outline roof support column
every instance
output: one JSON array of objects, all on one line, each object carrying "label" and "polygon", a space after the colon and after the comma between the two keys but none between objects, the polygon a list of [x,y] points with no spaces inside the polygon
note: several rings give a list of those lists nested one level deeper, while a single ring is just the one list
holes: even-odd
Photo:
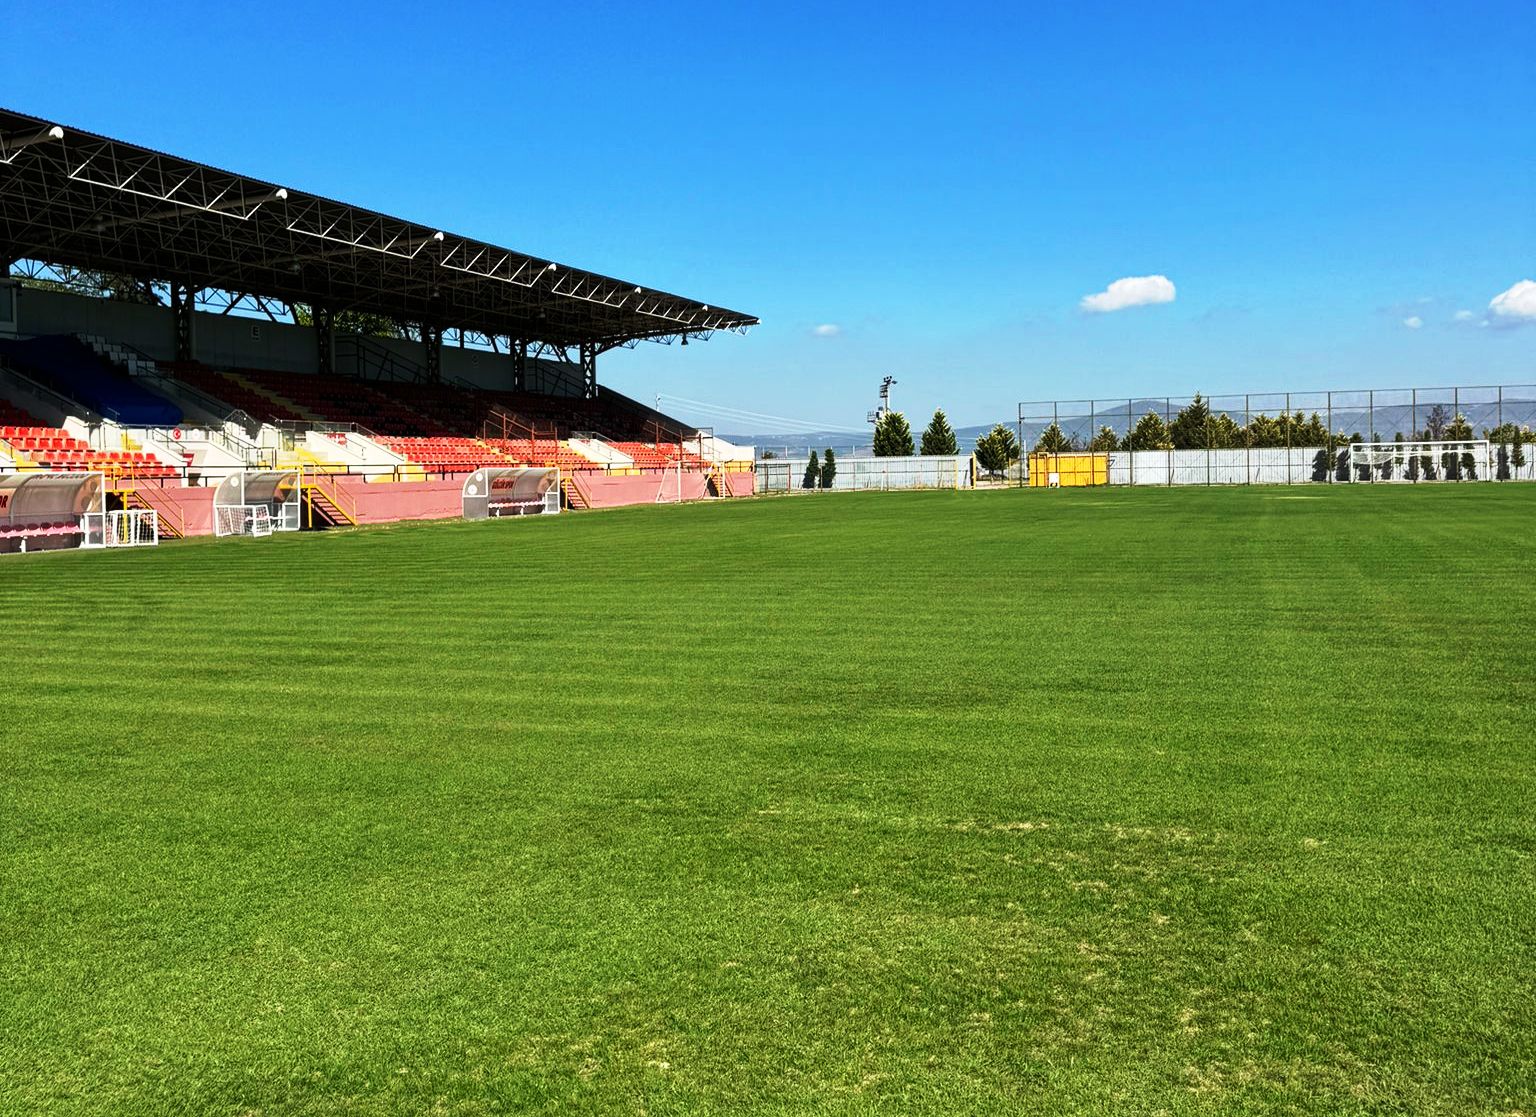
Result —
[{"label": "roof support column", "polygon": [[579,356],[581,373],[585,398],[591,399],[596,397],[598,393],[596,370],[597,351],[596,344],[592,342],[582,342],[579,347]]},{"label": "roof support column", "polygon": [[425,353],[425,366],[428,379],[433,382],[441,381],[442,331],[441,325],[436,323],[423,323],[421,332]]},{"label": "roof support column", "polygon": [[512,390],[516,392],[522,392],[526,390],[526,374],[528,343],[526,339],[511,338],[510,342],[512,359]]},{"label": "roof support column", "polygon": [[189,362],[195,359],[194,323],[197,289],[189,282],[172,280],[169,291],[174,326],[175,348],[175,359],[179,362]]},{"label": "roof support column", "polygon": [[333,374],[335,370],[334,326],[335,316],[331,307],[317,304],[313,308],[313,321],[317,346],[317,369],[320,374],[328,376]]}]

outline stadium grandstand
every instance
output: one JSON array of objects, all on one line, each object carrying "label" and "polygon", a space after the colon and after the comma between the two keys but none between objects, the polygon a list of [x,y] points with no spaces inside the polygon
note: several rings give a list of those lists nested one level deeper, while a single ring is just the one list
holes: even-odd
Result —
[{"label": "stadium grandstand", "polygon": [[[643,341],[686,344],[757,324],[750,316],[11,111],[0,112],[0,476],[85,472],[101,475],[104,511],[152,515],[164,537],[215,532],[214,493],[237,475],[292,472],[302,513],[284,525],[319,527],[457,515],[464,476],[482,468],[558,468],[562,503],[577,508],[751,493],[753,453],[598,384],[598,356]],[[77,545],[87,533],[0,522],[0,550]]]}]

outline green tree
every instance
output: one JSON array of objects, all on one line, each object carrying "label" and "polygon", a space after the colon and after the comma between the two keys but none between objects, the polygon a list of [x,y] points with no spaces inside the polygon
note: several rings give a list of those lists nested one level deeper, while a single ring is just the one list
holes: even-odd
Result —
[{"label": "green tree", "polygon": [[1322,446],[1332,450],[1332,439],[1319,414],[1315,411],[1303,423],[1302,414],[1299,410],[1291,420],[1291,446]]},{"label": "green tree", "polygon": [[1043,430],[1034,448],[1036,452],[1056,453],[1067,452],[1072,449],[1071,442],[1054,421]]},{"label": "green tree", "polygon": [[1013,431],[1002,424],[997,424],[992,430],[977,439],[975,453],[978,464],[991,476],[1002,476],[1011,463],[1019,459],[1019,443]]},{"label": "green tree", "polygon": [[813,490],[817,488],[821,472],[817,454],[813,449],[808,460],[802,484],[803,489]]},{"label": "green tree", "polygon": [[903,413],[894,410],[885,412],[875,426],[873,445],[874,456],[912,456],[914,452],[914,444],[910,427]]},{"label": "green tree", "polygon": [[159,306],[163,304],[154,281],[121,273],[56,265],[52,269],[58,278],[38,278],[24,277],[20,279],[20,286],[44,290],[62,291],[138,304]]},{"label": "green tree", "polygon": [[1497,476],[1501,479],[1510,479],[1512,471],[1521,469],[1526,463],[1524,445],[1530,442],[1530,432],[1510,420],[1484,431],[1483,436],[1494,446],[1497,457]]},{"label": "green tree", "polygon": [[[1451,458],[1456,477],[1472,480],[1476,480],[1476,462],[1470,444],[1459,448],[1463,450],[1458,456],[1454,452],[1458,447],[1454,445],[1448,448],[1452,453],[1446,456]],[[1471,425],[1463,414],[1457,413],[1445,429],[1445,438],[1453,443],[1470,443],[1474,437]]]},{"label": "green tree", "polygon": [[[333,316],[333,332],[338,335],[347,333],[380,338],[400,338],[406,336],[406,332],[396,320],[384,314],[354,310],[344,310]],[[307,304],[296,303],[289,305],[296,324],[306,326],[314,326],[313,308]]]},{"label": "green tree", "polygon": [[1426,417],[1426,426],[1422,437],[1427,440],[1442,440],[1446,438],[1446,431],[1451,422],[1451,415],[1443,405],[1436,404],[1429,412]]},{"label": "green tree", "polygon": [[1251,417],[1247,426],[1242,432],[1245,445],[1256,448],[1265,448],[1284,447],[1286,443],[1285,435],[1286,425],[1284,416],[1277,420],[1265,414],[1261,413]]},{"label": "green tree", "polygon": [[820,488],[825,489],[832,489],[837,467],[833,449],[829,446],[825,451],[820,478]]},{"label": "green tree", "polygon": [[1089,450],[1093,452],[1102,453],[1114,452],[1120,449],[1121,443],[1119,435],[1112,427],[1106,425],[1101,427],[1089,443]]},{"label": "green tree", "polygon": [[1391,479],[1396,471],[1402,470],[1404,463],[1404,450],[1403,445],[1404,441],[1403,434],[1399,431],[1394,434],[1394,451],[1391,460],[1383,466],[1382,475],[1384,479]]},{"label": "green tree", "polygon": [[1210,445],[1212,418],[1209,405],[1197,392],[1190,404],[1183,407],[1168,426],[1168,437],[1174,449],[1203,449]]},{"label": "green tree", "polygon": [[942,409],[936,409],[928,426],[923,433],[921,441],[921,454],[927,456],[951,456],[958,453],[957,438]]},{"label": "green tree", "polygon": [[1210,447],[1217,449],[1224,449],[1240,447],[1244,445],[1243,429],[1224,411],[1213,419],[1210,426]]},{"label": "green tree", "polygon": [[1154,411],[1149,410],[1138,422],[1127,438],[1128,448],[1132,450],[1164,450],[1172,448],[1167,428],[1162,418]]}]

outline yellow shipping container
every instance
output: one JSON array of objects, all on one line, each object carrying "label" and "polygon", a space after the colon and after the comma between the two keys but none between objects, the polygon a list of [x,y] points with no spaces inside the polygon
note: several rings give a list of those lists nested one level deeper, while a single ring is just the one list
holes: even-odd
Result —
[{"label": "yellow shipping container", "polygon": [[1108,480],[1108,455],[1104,453],[1078,452],[1060,453],[1033,452],[1028,455],[1027,471],[1029,487],[1047,487],[1052,483],[1053,475],[1056,483],[1063,487],[1105,485]]}]

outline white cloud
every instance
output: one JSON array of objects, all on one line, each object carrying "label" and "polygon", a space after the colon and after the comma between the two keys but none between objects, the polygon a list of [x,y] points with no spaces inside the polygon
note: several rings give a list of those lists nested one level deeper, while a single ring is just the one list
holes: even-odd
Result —
[{"label": "white cloud", "polygon": [[1165,275],[1118,278],[1101,292],[1084,296],[1080,302],[1080,308],[1086,312],[1105,313],[1138,306],[1173,302],[1176,296],[1176,287]]},{"label": "white cloud", "polygon": [[1421,317],[1417,315],[1413,315],[1403,319],[1402,324],[1410,330],[1419,330],[1423,325],[1423,321]]},{"label": "white cloud", "polygon": [[1508,325],[1536,323],[1536,282],[1525,278],[1494,297],[1489,304],[1489,309],[1497,322]]},{"label": "white cloud", "polygon": [[1463,322],[1470,321],[1475,318],[1474,312],[1464,309],[1456,311],[1453,317],[1454,321]]},{"label": "white cloud", "polygon": [[825,323],[817,325],[813,328],[812,332],[814,336],[824,338],[838,337],[842,332],[840,325],[833,323]]}]

